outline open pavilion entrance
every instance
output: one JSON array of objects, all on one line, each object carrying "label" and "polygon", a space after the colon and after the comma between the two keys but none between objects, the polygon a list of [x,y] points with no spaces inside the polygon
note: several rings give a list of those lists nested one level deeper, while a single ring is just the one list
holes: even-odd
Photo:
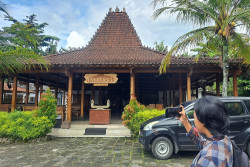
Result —
[{"label": "open pavilion entrance", "polygon": [[[166,54],[142,45],[141,41],[135,29],[124,8],[121,12],[118,8],[113,12],[111,7],[105,18],[91,40],[86,47],[61,53],[45,56],[51,65],[48,71],[44,69],[38,68],[11,76],[1,76],[0,81],[0,110],[5,111],[12,111],[19,106],[24,110],[31,110],[37,107],[40,96],[45,89],[44,85],[48,86],[54,93],[58,100],[57,113],[61,115],[66,128],[70,128],[71,121],[78,120],[87,120],[89,116],[89,111],[91,107],[91,100],[94,99],[94,105],[105,105],[108,98],[110,101],[111,117],[115,117],[120,118],[123,107],[128,104],[129,100],[136,97],[139,102],[146,105],[160,109],[169,106],[174,106],[181,103],[198,97],[198,89],[202,88],[204,96],[206,93],[205,86],[210,85],[216,81],[216,91],[215,95],[220,96],[219,84],[222,80],[222,73],[221,62],[219,58],[201,57],[197,62],[191,57],[182,57],[172,56],[170,64],[167,70],[167,74],[159,75],[158,70],[165,55]],[[118,82],[104,86],[100,85],[96,86],[84,83],[84,76],[87,74],[117,74]],[[229,77],[233,77],[234,96],[238,96],[237,89],[237,76],[241,75],[242,71],[247,71],[247,67],[242,64],[242,60],[230,60],[229,65]],[[12,78],[11,86],[12,90],[11,102],[6,103],[4,93],[4,80],[6,83],[6,78]],[[22,102],[18,101],[18,89],[22,84],[25,90],[25,98]],[[29,101],[32,94],[34,99]],[[31,89],[30,82],[34,86]]]}]

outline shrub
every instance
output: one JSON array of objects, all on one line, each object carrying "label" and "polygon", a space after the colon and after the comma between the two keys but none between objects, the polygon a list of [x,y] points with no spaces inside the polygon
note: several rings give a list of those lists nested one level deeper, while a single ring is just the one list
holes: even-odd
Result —
[{"label": "shrub", "polygon": [[143,111],[146,107],[138,102],[136,99],[131,99],[129,103],[129,104],[124,107],[124,110],[122,114],[123,124],[129,128],[130,129],[131,124],[130,122],[133,117],[133,115],[134,115],[138,112]]},{"label": "shrub", "polygon": [[57,101],[55,98],[55,97],[52,93],[51,91],[50,93],[50,89],[47,89],[45,93],[42,93],[41,99],[38,105],[39,107],[36,111],[37,116],[41,117],[42,116],[47,116],[53,124],[55,124],[57,115],[56,113]]},{"label": "shrub", "polygon": [[1,112],[0,115],[0,137],[7,137],[14,140],[17,139],[23,140],[27,140],[44,136],[45,135],[50,132],[53,126],[53,123],[46,116],[38,117],[34,115],[35,111],[30,112],[30,111],[23,112],[17,111],[16,111],[9,113]]},{"label": "shrub", "polygon": [[150,109],[146,109],[146,110],[136,113],[131,120],[131,124],[130,128],[129,128],[131,132],[133,135],[133,137],[138,137],[140,129],[140,125],[144,122],[150,119],[164,114],[165,112],[165,110]]},{"label": "shrub", "polygon": [[41,100],[38,105],[40,107],[35,111],[28,111],[24,112],[20,111],[16,111],[9,113],[4,112],[0,112],[0,137],[6,137],[14,140],[18,139],[26,141],[30,139],[32,139],[44,136],[51,131],[55,123],[56,117],[56,100],[54,96],[50,91],[49,88],[46,92],[42,94],[42,96]]}]

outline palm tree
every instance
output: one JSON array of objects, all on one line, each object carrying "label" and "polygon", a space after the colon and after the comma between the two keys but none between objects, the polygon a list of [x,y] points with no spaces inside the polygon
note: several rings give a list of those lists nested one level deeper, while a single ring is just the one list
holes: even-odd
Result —
[{"label": "palm tree", "polygon": [[6,4],[0,0],[0,11],[5,13],[5,14],[9,15],[7,11]]},{"label": "palm tree", "polygon": [[165,41],[161,41],[159,44],[156,42],[154,42],[155,48],[156,50],[161,52],[166,53],[168,52],[168,46],[166,45],[165,47],[164,42]]},{"label": "palm tree", "polygon": [[[194,25],[199,27],[199,28],[185,34],[178,38],[170,50],[164,58],[160,67],[160,73],[166,72],[166,68],[170,63],[171,59],[171,55],[175,54],[179,52],[183,52],[189,48],[193,47],[198,43],[203,42],[207,44],[217,42],[217,46],[220,47],[222,60],[221,68],[223,69],[223,85],[222,96],[227,96],[228,69],[229,65],[229,58],[243,58],[245,63],[249,63],[250,61],[249,35],[250,25],[249,19],[250,13],[250,5],[249,0],[171,0],[170,4],[169,1],[165,0],[153,0],[152,3],[155,9],[159,3],[163,6],[155,10],[153,15],[155,19],[164,12],[172,14],[177,14],[177,21],[190,22]],[[229,48],[229,43],[232,47],[233,45],[234,53],[233,57],[230,57],[228,52]],[[247,33],[240,33],[236,31],[236,28],[243,28]],[[220,39],[219,42],[215,39]]]}]

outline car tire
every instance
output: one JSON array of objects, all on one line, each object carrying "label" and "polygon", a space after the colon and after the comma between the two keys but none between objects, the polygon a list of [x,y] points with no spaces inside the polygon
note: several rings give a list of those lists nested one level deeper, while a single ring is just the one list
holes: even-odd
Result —
[{"label": "car tire", "polygon": [[152,152],[155,158],[156,158],[160,160],[164,160],[169,159],[173,152],[173,145],[171,141],[166,137],[159,137],[155,139],[152,144]]},{"label": "car tire", "polygon": [[248,155],[249,159],[250,157],[250,142],[249,140],[246,151]]}]

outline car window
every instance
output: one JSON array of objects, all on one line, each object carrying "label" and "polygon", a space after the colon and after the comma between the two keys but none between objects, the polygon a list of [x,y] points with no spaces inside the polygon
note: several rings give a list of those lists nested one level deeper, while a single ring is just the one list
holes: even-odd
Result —
[{"label": "car window", "polygon": [[236,116],[245,115],[244,109],[241,102],[225,102],[226,106],[228,110],[229,116]]},{"label": "car window", "polygon": [[187,112],[187,115],[189,119],[193,119],[194,118],[193,113],[194,115],[194,108],[193,108]]},{"label": "car window", "polygon": [[245,104],[249,112],[250,112],[250,100],[243,100],[243,101]]},{"label": "car window", "polygon": [[194,104],[192,104],[192,105],[186,108],[185,107],[186,112],[186,116],[187,115],[189,119],[193,119],[194,118],[193,113],[194,115]]}]

